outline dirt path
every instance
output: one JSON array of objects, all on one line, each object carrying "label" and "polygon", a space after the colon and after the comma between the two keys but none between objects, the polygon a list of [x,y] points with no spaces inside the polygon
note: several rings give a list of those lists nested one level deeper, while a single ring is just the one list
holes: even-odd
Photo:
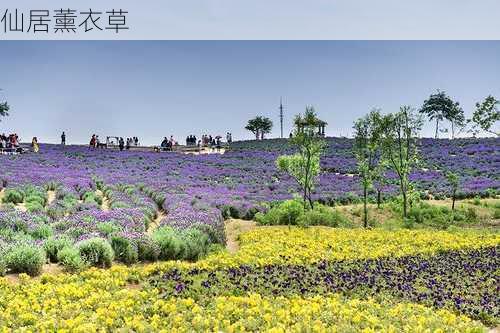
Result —
[{"label": "dirt path", "polygon": [[47,201],[47,205],[49,205],[56,199],[56,195],[55,191],[47,191],[47,195],[48,199]]},{"label": "dirt path", "polygon": [[2,200],[4,196],[5,189],[3,187],[0,191],[0,205],[2,204]]},{"label": "dirt path", "polygon": [[156,216],[155,218],[150,224],[148,228],[147,233],[151,235],[159,226],[161,221],[165,216],[166,218],[166,213],[162,210],[158,209],[156,212]]},{"label": "dirt path", "polygon": [[236,253],[239,249],[239,235],[244,232],[249,231],[256,228],[256,222],[252,221],[248,221],[239,219],[230,219],[225,222],[226,236],[226,246],[227,250],[231,253]]},{"label": "dirt path", "polygon": [[[64,271],[63,267],[61,265],[53,263],[49,263],[51,264],[47,264],[43,265],[42,269],[41,274],[37,276],[32,278],[33,279],[38,280],[40,279],[42,274],[46,274],[53,275],[63,273]],[[20,283],[19,274],[15,273],[11,273],[5,275],[6,280],[14,284]]]},{"label": "dirt path", "polygon": [[101,209],[104,211],[109,211],[110,209],[110,204],[109,200],[104,194],[101,190],[96,190],[95,193],[97,195],[101,197],[102,197],[102,202]]}]

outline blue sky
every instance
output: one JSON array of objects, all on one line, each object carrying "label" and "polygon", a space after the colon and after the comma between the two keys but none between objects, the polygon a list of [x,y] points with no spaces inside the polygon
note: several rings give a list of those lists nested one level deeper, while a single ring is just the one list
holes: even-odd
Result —
[{"label": "blue sky", "polygon": [[[310,104],[314,105],[322,118],[329,122],[327,135],[352,134],[352,122],[374,107],[381,107],[384,112],[396,111],[402,103],[418,107],[435,89],[442,89],[460,102],[470,116],[475,103],[489,94],[500,95],[500,42],[425,42],[259,41],[52,41],[0,41],[0,56],[0,99],[7,99],[12,107],[11,116],[0,122],[0,132],[17,131],[25,141],[36,135],[42,142],[58,141],[61,130],[66,130],[69,142],[86,143],[93,132],[101,135],[138,136],[147,144],[158,144],[163,136],[174,135],[182,140],[189,134],[223,134],[230,130],[236,139],[252,138],[243,128],[250,117],[260,114],[273,118],[275,124],[273,136],[279,135],[278,112],[279,98],[283,96],[286,115],[285,132],[290,130],[292,117]],[[424,129],[424,135],[432,136],[432,125]]]},{"label": "blue sky", "polygon": [[[81,11],[90,8],[103,11],[120,8],[129,11],[128,17],[130,30],[122,34],[114,35],[110,32],[69,35],[37,35],[36,38],[135,39],[272,39],[426,39],[500,39],[500,2],[496,0],[148,0],[144,1],[122,0],[88,0],[69,3],[67,0],[1,0],[0,11],[17,8],[27,12],[31,9],[48,9],[69,8]],[[5,38],[33,38],[32,34],[7,34]]]}]

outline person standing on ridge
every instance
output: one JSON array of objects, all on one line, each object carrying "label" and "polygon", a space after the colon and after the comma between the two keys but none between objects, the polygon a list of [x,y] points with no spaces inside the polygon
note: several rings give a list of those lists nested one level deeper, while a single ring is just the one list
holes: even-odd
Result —
[{"label": "person standing on ridge", "polygon": [[61,145],[64,146],[66,145],[66,135],[64,131],[63,131],[61,135]]}]

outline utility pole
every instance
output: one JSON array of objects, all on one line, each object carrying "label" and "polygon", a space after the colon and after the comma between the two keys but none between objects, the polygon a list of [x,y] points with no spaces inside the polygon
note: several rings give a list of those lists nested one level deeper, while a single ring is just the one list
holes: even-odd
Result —
[{"label": "utility pole", "polygon": [[282,97],[280,97],[280,108],[279,106],[280,114],[280,122],[281,136],[279,137],[283,138],[283,120],[284,116],[283,111]]}]

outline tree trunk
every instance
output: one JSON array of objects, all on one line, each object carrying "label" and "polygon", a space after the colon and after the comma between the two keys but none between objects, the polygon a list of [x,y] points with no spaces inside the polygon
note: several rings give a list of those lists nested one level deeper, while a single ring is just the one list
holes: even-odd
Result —
[{"label": "tree trunk", "polygon": [[259,133],[258,129],[255,133],[256,137],[256,140],[259,140]]},{"label": "tree trunk", "polygon": [[311,210],[314,210],[314,204],[312,200],[311,190],[309,188],[308,193],[308,199]]},{"label": "tree trunk", "polygon": [[364,228],[367,228],[368,226],[368,218],[367,201],[367,188],[365,185],[363,190],[364,206],[364,213],[363,222]]},{"label": "tree trunk", "polygon": [[381,190],[378,189],[377,192],[377,208],[380,209],[381,203]]},{"label": "tree trunk", "polygon": [[439,121],[439,119],[436,119],[436,123],[435,134],[435,139],[439,138],[438,137]]},{"label": "tree trunk", "polygon": [[457,192],[453,191],[452,198],[452,211],[456,210],[455,209],[456,193]]},{"label": "tree trunk", "polygon": [[407,195],[406,191],[404,191],[402,192],[403,200],[403,218],[406,219],[407,215],[407,203],[408,205],[407,199]]},{"label": "tree trunk", "polygon": [[455,122],[451,121],[451,130],[452,130],[451,134],[451,138],[454,139],[454,123]]}]

